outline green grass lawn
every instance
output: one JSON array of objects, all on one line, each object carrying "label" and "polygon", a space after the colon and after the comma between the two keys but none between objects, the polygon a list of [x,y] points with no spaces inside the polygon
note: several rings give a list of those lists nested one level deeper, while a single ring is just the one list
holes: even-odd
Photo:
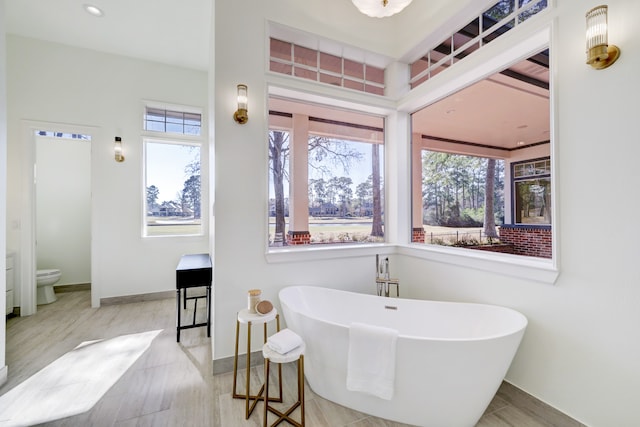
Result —
[{"label": "green grass lawn", "polygon": [[147,236],[185,235],[197,235],[202,233],[201,219],[192,220],[185,220],[180,218],[166,217],[147,217]]}]

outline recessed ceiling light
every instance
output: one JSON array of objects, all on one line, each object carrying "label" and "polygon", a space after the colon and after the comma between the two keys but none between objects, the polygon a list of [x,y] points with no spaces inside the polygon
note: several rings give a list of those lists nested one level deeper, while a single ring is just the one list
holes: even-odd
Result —
[{"label": "recessed ceiling light", "polygon": [[93,16],[100,17],[104,15],[103,11],[99,8],[96,6],[89,4],[84,4],[83,6],[86,12],[92,15]]}]

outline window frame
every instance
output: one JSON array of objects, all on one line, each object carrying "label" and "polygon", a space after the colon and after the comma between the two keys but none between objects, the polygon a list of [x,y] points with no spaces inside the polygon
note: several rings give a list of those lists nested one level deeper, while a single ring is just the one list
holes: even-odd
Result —
[{"label": "window frame", "polygon": [[[352,109],[346,112],[344,108],[337,108],[329,102],[321,106],[316,102],[309,102],[303,93],[298,93],[299,96],[282,97],[278,96],[272,97],[276,101],[290,102],[294,104],[305,104],[312,111],[318,112],[318,107],[338,114],[345,113],[353,115],[349,121],[335,120],[308,115],[308,122],[310,126],[307,130],[307,140],[313,137],[325,137],[329,140],[341,141],[350,144],[355,143],[363,146],[373,144],[382,146],[380,175],[381,179],[381,204],[382,224],[385,222],[387,197],[386,192],[387,188],[385,184],[386,170],[385,130],[386,117],[378,114]],[[269,236],[267,242],[267,252],[296,247],[322,246],[326,247],[347,246],[358,247],[373,244],[381,244],[384,242],[331,241],[327,242],[312,242],[304,244],[292,244],[280,246],[272,245]],[[273,130],[288,133],[291,137],[295,132],[293,120],[290,126],[284,123],[277,123],[271,124],[269,119],[267,126],[267,132],[269,136]],[[381,127],[377,128],[365,123],[354,120],[355,115],[361,116],[366,115],[381,121]],[[270,117],[274,117],[276,121],[291,119],[289,111],[270,111]],[[309,232],[311,215],[308,211],[312,208],[309,198],[307,209],[308,215],[307,230],[299,233],[308,235],[309,240],[314,238]],[[271,170],[269,166],[267,183],[269,195],[266,199],[271,200],[271,185],[272,181]],[[336,130],[354,129],[356,133],[349,136],[338,133],[330,134]],[[364,136],[361,132],[375,132],[382,135],[382,140],[378,140],[374,137]],[[271,236],[269,231],[271,215],[270,203],[268,203],[267,214],[267,235]],[[289,198],[293,187],[293,177],[289,176],[288,180],[290,189]],[[311,176],[307,173],[306,193],[309,194],[309,180]],[[387,243],[387,234],[385,229],[384,243]],[[297,230],[293,230],[293,237],[298,235]],[[350,171],[347,177],[351,178],[354,174]],[[306,169],[311,162],[307,159]],[[288,229],[287,234],[291,235],[292,230]],[[308,241],[306,237],[299,237],[303,240]],[[353,182],[354,189],[358,183]],[[294,143],[290,139],[289,146]],[[289,205],[289,213],[293,213]],[[272,99],[270,94],[267,99]],[[286,164],[290,164],[290,158]]]},{"label": "window frame", "polygon": [[[387,143],[388,135],[387,120],[389,116],[395,112],[395,102],[381,99],[379,103],[371,104],[370,98],[339,88],[333,94],[338,93],[342,96],[327,94],[320,94],[314,88],[313,82],[293,82],[294,78],[271,75],[267,79],[267,90],[266,103],[271,95],[303,102],[328,106],[341,110],[347,110],[357,113],[378,116],[384,120],[384,139]],[[275,247],[269,245],[268,231],[269,223],[269,204],[265,203],[263,216],[266,229],[263,234],[266,260],[270,263],[291,262],[326,259],[341,259],[369,255],[394,253],[395,245],[390,242],[385,235],[385,243],[335,244],[311,245],[303,245]],[[389,212],[389,186],[384,184],[383,208],[386,224],[392,216]],[[383,149],[384,162],[383,167],[383,177],[388,177],[388,142]],[[270,177],[265,175],[265,199],[269,199],[269,185]],[[271,127],[266,121],[264,131],[267,138]],[[270,174],[268,166],[268,154],[266,153],[266,173]],[[289,130],[281,126],[279,130]]]},{"label": "window frame", "polygon": [[[143,134],[155,135],[171,137],[176,137],[201,140],[204,137],[206,130],[205,122],[203,121],[204,109],[200,107],[176,104],[162,102],[149,100],[143,100],[141,108],[141,127]],[[146,119],[147,109],[154,109],[163,110],[166,112],[173,112],[185,114],[196,114],[200,115],[200,133],[199,135],[184,133],[147,129],[146,126],[147,121]],[[166,124],[166,119],[164,123]]]},{"label": "window frame", "polygon": [[[517,203],[517,183],[529,181],[533,181],[538,179],[547,178],[550,180],[552,194],[554,189],[553,186],[553,175],[551,171],[551,156],[519,161],[511,163],[511,183],[510,187],[511,195],[511,225],[530,228],[551,228],[553,225],[554,219],[551,215],[551,223],[532,223],[518,222],[516,221]],[[542,161],[549,162],[549,171],[542,174],[538,174],[516,177],[515,169],[517,165],[533,164]],[[551,195],[551,200],[553,200],[553,194]]]},{"label": "window frame", "polygon": [[[171,238],[201,238],[208,235],[209,224],[207,207],[208,203],[208,175],[207,171],[208,165],[208,151],[205,143],[207,131],[206,122],[201,119],[205,114],[204,108],[153,101],[143,101],[141,109],[141,132],[142,152],[141,161],[142,165],[141,188],[142,193],[141,204],[141,238],[146,239]],[[200,151],[200,205],[201,221],[199,233],[181,234],[151,235],[147,234],[147,142],[155,143],[198,147]],[[145,129],[145,117],[147,108],[154,108],[184,113],[199,114],[201,118],[200,127],[200,135],[178,133]]]},{"label": "window frame", "polygon": [[[552,46],[556,43],[555,21],[538,19],[530,21],[531,25],[523,26],[486,46],[482,50],[460,62],[457,66],[458,73],[444,73],[437,79],[429,80],[411,90],[398,104],[398,109],[409,114],[421,108],[447,96],[545,48],[550,49],[550,114],[551,118],[550,139],[551,175],[556,177],[558,152],[557,145],[557,117],[558,111],[555,81],[555,51]],[[558,226],[552,227],[552,259],[545,259],[516,255],[493,253],[463,249],[413,243],[400,244],[397,253],[431,261],[457,265],[547,284],[554,284],[559,274],[559,239]],[[557,187],[557,179],[551,179],[552,202],[551,213],[553,219],[558,218]],[[412,230],[406,229],[407,236]]]}]

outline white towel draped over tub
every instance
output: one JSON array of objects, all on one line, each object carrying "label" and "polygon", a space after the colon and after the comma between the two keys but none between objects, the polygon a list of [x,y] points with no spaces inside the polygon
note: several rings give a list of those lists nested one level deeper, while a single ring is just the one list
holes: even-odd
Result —
[{"label": "white towel draped over tub", "polygon": [[396,346],[398,331],[390,328],[369,325],[361,323],[351,323],[349,331],[349,340],[347,374],[347,390],[363,392],[388,400],[392,399],[394,390]]}]

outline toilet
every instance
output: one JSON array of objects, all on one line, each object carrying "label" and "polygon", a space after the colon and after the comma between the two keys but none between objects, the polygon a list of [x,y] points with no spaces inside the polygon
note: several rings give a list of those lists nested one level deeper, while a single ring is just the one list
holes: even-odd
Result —
[{"label": "toilet", "polygon": [[61,271],[58,269],[45,269],[41,270],[37,270],[37,275],[36,279],[37,285],[37,305],[53,303],[57,299],[53,287],[54,284],[58,282],[61,276]]}]

